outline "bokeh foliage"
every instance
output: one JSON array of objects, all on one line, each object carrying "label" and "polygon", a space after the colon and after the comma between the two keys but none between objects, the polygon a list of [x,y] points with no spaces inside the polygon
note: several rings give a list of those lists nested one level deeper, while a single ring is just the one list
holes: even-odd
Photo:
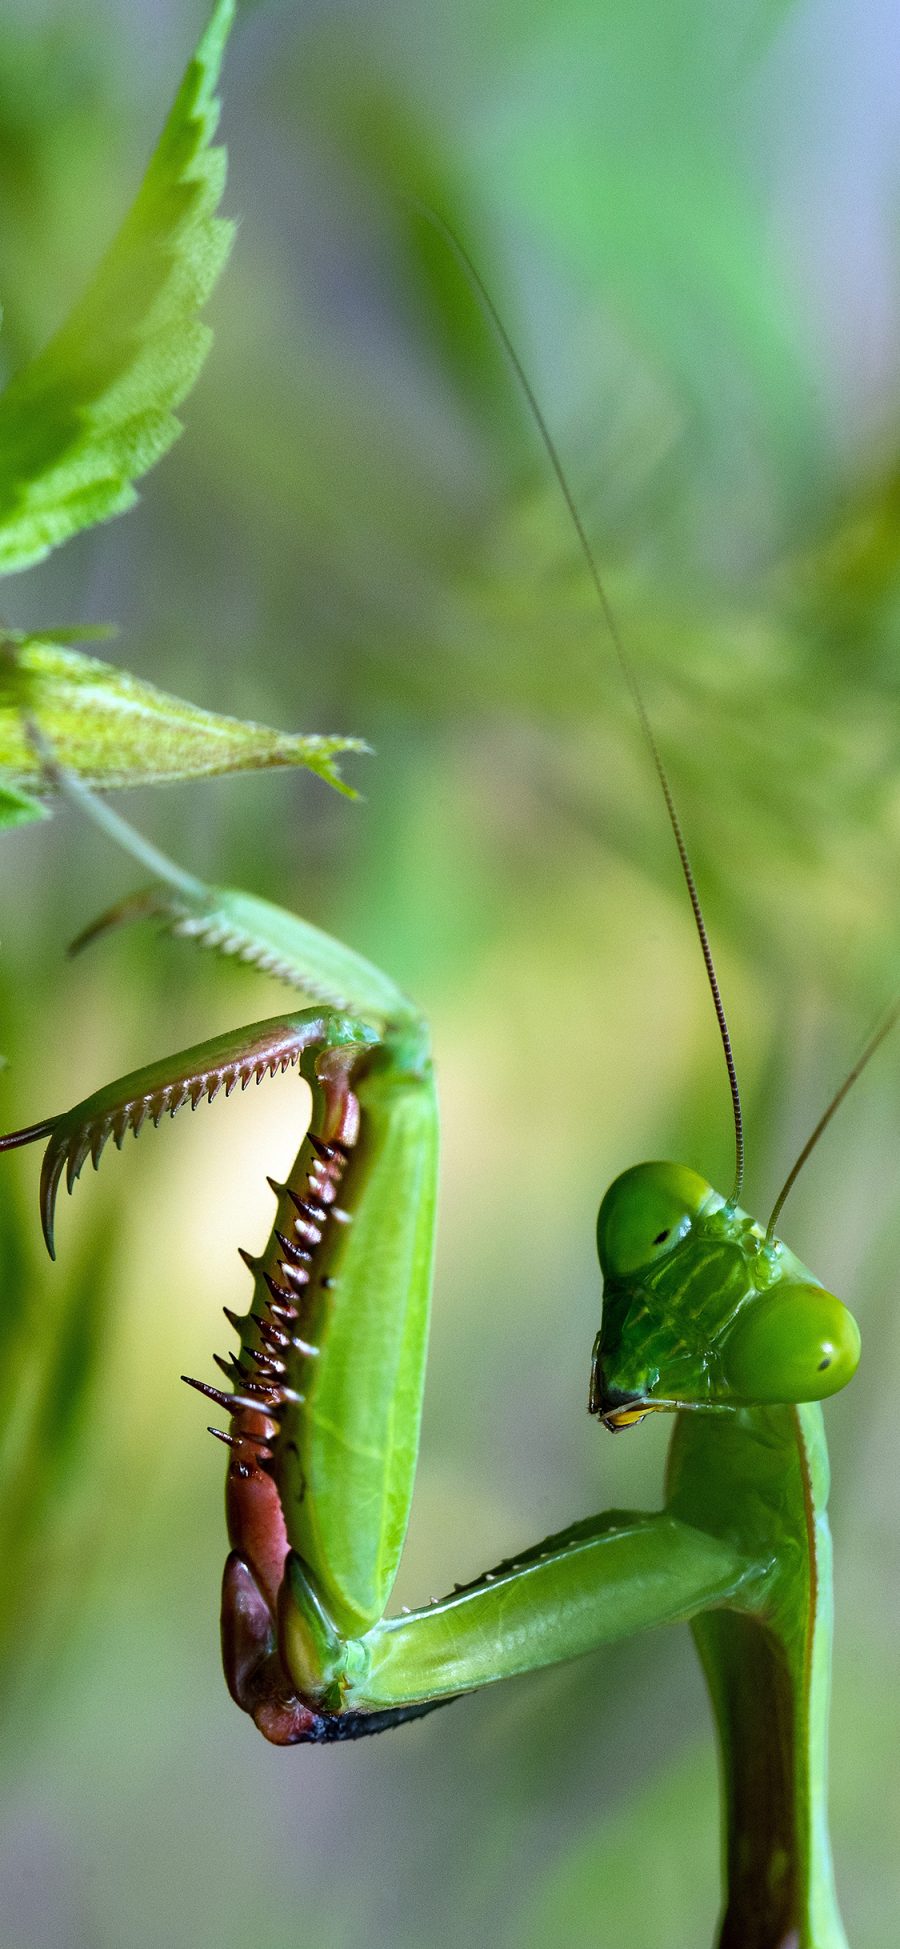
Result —
[{"label": "bokeh foliage", "polygon": [[[590,1238],[597,1198],[613,1172],[640,1155],[682,1155],[715,1178],[730,1167],[727,1105],[706,993],[654,784],[544,459],[460,270],[405,200],[422,197],[450,215],[490,279],[563,448],[673,775],[717,943],[747,1101],[752,1196],[761,1208],[897,975],[897,447],[895,95],[878,86],[880,16],[861,6],[851,51],[833,9],[693,0],[438,7],[428,0],[307,10],[269,0],[240,19],[226,77],[227,214],[241,218],[237,249],[211,309],[216,349],[184,413],[189,428],[125,520],[82,537],[3,589],[7,627],[119,621],[122,664],[214,712],[365,737],[377,756],[351,764],[366,803],[344,804],[311,776],[248,777],[136,795],[134,816],[188,867],[290,904],[380,961],[426,1004],[435,1024],[446,1128],[441,1246],[421,1482],[398,1601],[415,1598],[600,1504],[654,1502],[666,1431],[609,1444],[583,1413],[599,1286]],[[176,1375],[205,1369],[268,1209],[265,1179],[291,1152],[298,1110],[291,1082],[130,1147],[62,1216],[58,1267],[38,1256],[33,1158],[4,1158],[4,1835],[5,1943],[331,1945],[578,1941],[689,1949],[711,1936],[715,1903],[714,1766],[707,1709],[685,1633],[671,1633],[474,1700],[358,1750],[274,1754],[232,1710],[216,1667],[222,1465]],[[864,1369],[830,1411],[838,1593],[833,1789],[839,1881],[854,1949],[882,1949],[897,1913],[896,1632],[900,1569],[893,1295],[898,1051],[869,1074],[787,1209],[787,1237],[863,1318]],[[55,330],[128,206],[204,8],[178,0],[160,9],[22,4],[0,23],[0,349],[15,369]],[[3,838],[3,1126],[35,1119],[151,1056],[279,1006],[279,990],[152,935],[128,934],[67,965],[62,946],[134,879],[102,841],[69,817]]]}]

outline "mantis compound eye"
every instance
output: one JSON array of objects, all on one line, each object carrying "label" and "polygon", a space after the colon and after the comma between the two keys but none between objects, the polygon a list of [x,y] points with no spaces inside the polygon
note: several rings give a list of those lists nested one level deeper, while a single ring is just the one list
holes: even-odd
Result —
[{"label": "mantis compound eye", "polygon": [[855,1320],[839,1299],[819,1286],[785,1282],[742,1308],[721,1349],[723,1373],[728,1387],[740,1399],[749,1403],[797,1403],[823,1399],[842,1389],[855,1373],[860,1355],[860,1332]]},{"label": "mantis compound eye", "polygon": [[694,1219],[706,1208],[723,1202],[704,1179],[690,1168],[666,1162],[651,1162],[629,1168],[612,1183],[599,1208],[597,1239],[600,1264],[605,1279],[618,1280],[651,1265],[667,1253],[687,1234]]}]

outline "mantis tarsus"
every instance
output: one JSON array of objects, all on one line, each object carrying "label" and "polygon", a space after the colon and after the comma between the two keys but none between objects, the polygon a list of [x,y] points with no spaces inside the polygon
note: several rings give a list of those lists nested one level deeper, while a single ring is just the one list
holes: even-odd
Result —
[{"label": "mantis tarsus", "polygon": [[[398,1723],[488,1682],[579,1655],[652,1624],[689,1619],[713,1698],[724,1761],[726,1885],[720,1949],[839,1949],[845,1942],[833,1885],[826,1817],[826,1740],[831,1628],[831,1557],[826,1511],[828,1472],[820,1401],[850,1380],[860,1355],[855,1321],[774,1234],[783,1196],[830,1115],[894,1019],[886,1018],[821,1120],[764,1229],[740,1208],[744,1138],[734,1061],[705,926],[671,789],[555,447],[495,309],[469,264],[523,384],[576,527],[661,785],[699,935],[725,1055],[735,1118],[736,1176],[728,1199],[683,1165],[647,1162],[622,1173],[602,1200],[597,1230],[605,1300],[591,1368],[590,1411],[618,1431],[656,1410],[675,1413],[664,1510],[654,1514],[611,1512],[574,1525],[421,1609],[386,1618],[413,1493],[425,1359],[437,1177],[437,1112],[427,1025],[417,1007],[374,965],[290,913],[244,893],[208,887],[162,862],[163,881],[102,923],[155,913],[177,932],[282,976],[316,1004],[200,1045],[116,1081],[64,1114],[0,1139],[0,1149],[48,1138],[40,1186],[44,1234],[52,1256],[55,1194],[65,1169],[69,1190],[86,1160],[143,1123],[296,1063],[313,1088],[313,1120],[285,1184],[272,1182],[277,1214],[263,1254],[243,1253],[254,1287],[246,1314],[226,1313],[239,1339],[238,1353],[218,1361],[232,1392],[191,1380],[228,1418],[227,1512],[230,1543],[222,1594],[222,1651],[230,1693],[275,1745],[354,1738]],[[133,851],[142,847],[105,807],[100,816]]]}]

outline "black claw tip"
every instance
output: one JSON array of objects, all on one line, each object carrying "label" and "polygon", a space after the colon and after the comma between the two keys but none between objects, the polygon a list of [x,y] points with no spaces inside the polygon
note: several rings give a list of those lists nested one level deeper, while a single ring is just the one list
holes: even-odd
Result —
[{"label": "black claw tip", "polygon": [[207,1431],[216,1438],[231,1448],[236,1448],[239,1444],[235,1438],[225,1431],[216,1427],[210,1426]]},{"label": "black claw tip", "polygon": [[266,1284],[272,1297],[280,1302],[290,1303],[291,1299],[290,1291],[279,1283],[268,1271],[264,1276]]},{"label": "black claw tip", "polygon": [[181,1379],[188,1385],[195,1389],[224,1409],[231,1412],[235,1396],[231,1396],[207,1383],[196,1378],[182,1375]]},{"label": "black claw tip", "polygon": [[311,1254],[300,1246],[296,1241],[276,1229],[275,1234],[284,1255],[291,1265],[297,1265],[309,1263]]},{"label": "black claw tip", "polygon": [[326,1207],[319,1201],[304,1198],[292,1188],[288,1186],[288,1195],[295,1209],[304,1220],[318,1225],[325,1222],[327,1215]]}]

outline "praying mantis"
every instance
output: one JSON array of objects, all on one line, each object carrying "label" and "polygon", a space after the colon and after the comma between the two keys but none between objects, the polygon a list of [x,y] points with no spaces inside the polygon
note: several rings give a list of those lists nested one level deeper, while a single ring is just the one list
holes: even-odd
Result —
[{"label": "praying mantis", "polygon": [[[712,1695],[723,1760],[726,1886],[719,1949],[841,1949],[846,1942],[836,1900],[827,1830],[826,1743],[831,1643],[831,1550],[827,1517],[828,1470],[821,1402],[853,1378],[861,1346],[854,1318],[775,1234],[783,1200],[831,1115],[895,1019],[883,1020],[803,1148],[765,1227],[742,1209],[743,1123],[731,1043],[700,901],[667,774],[554,445],[506,334],[474,273],[524,387],[570,510],[662,790],[699,939],[725,1057],[735,1128],[735,1179],[726,1197],[686,1165],[649,1161],[623,1170],[602,1199],[597,1229],[604,1309],[590,1362],[589,1409],[607,1431],[621,1432],[657,1412],[675,1416],[662,1511],[610,1512],[572,1525],[419,1609],[387,1616],[413,1496],[424,1375],[437,1193],[438,1113],[427,1021],[386,973],[312,924],[250,893],[209,886],[154,856],[155,883],[96,925],[141,916],[282,978],[311,1003],[136,1069],[71,1108],[0,1139],[0,1150],[46,1140],[40,1193],[43,1234],[52,1257],[58,1186],[141,1125],[295,1065],[312,1088],[312,1119],[285,1181],[270,1181],[277,1209],[263,1252],[241,1251],[253,1288],[244,1313],[225,1309],[239,1346],[217,1362],[232,1391],[189,1379],[229,1423],[211,1430],[227,1445],[227,1554],[221,1608],[223,1663],[231,1697],[275,1746],[347,1740],[393,1727],[485,1684],[585,1654],[651,1625],[689,1621]],[[142,858],[150,851],[44,754],[52,779]]]}]

